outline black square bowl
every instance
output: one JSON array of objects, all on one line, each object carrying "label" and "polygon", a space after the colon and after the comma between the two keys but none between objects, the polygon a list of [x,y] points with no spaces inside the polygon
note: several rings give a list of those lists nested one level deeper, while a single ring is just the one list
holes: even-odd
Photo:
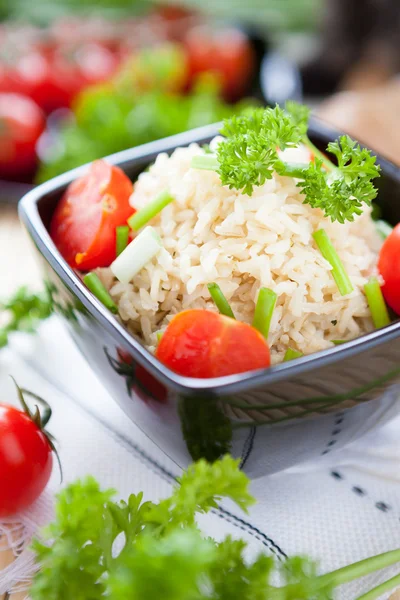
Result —
[{"label": "black square bowl", "polygon": [[[151,439],[182,468],[192,460],[204,457],[211,461],[227,451],[240,458],[243,468],[253,477],[281,470],[305,460],[328,454],[397,415],[400,377],[400,322],[396,321],[384,328],[337,347],[259,371],[207,380],[182,377],[170,371],[151,355],[85,287],[76,273],[67,265],[50,238],[48,228],[53,211],[67,185],[88,168],[81,167],[39,186],[24,197],[19,204],[20,216],[34,243],[58,312],[65,319],[72,337],[100,379],[123,410]],[[109,163],[118,165],[134,180],[160,152],[170,153],[177,147],[195,142],[208,143],[218,131],[218,125],[212,125],[119,153],[108,158]],[[393,224],[400,221],[400,170],[381,156],[377,158],[383,169],[379,184],[379,202],[384,218]],[[310,128],[310,138],[322,148],[339,134],[314,121]],[[79,384],[79,372],[70,374]]]}]

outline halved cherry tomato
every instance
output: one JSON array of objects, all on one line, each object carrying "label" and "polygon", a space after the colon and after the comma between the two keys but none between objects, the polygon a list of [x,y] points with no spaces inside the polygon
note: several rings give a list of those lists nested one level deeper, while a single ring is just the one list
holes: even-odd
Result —
[{"label": "halved cherry tomato", "polygon": [[0,404],[0,480],[1,484],[0,503],[0,518],[14,514],[26,508],[37,499],[45,487],[50,477],[53,463],[52,450],[46,434],[32,419],[28,414],[11,406]]},{"label": "halved cherry tomato", "polygon": [[36,163],[36,144],[45,127],[45,120],[41,110],[32,100],[19,94],[11,93],[0,93],[0,177],[7,179],[29,175],[34,171]]},{"label": "halved cherry tomato", "polygon": [[217,377],[269,367],[270,363],[270,353],[268,345],[263,336],[255,329],[247,324],[219,314],[204,310],[186,310],[174,317],[164,333],[157,348],[156,353],[157,358],[172,370],[182,375],[190,377],[207,378]]},{"label": "halved cherry tomato", "polygon": [[380,251],[378,263],[378,269],[384,280],[384,284],[382,290],[385,299],[388,305],[400,316],[400,224],[398,224],[386,239],[383,244]]},{"label": "halved cherry tomato", "polygon": [[128,202],[133,190],[133,184],[120,168],[110,165],[103,160],[98,160],[92,163],[89,173],[79,178],[70,185],[59,203],[53,216],[50,228],[51,237],[64,258],[72,267],[82,270],[91,270],[98,267],[108,267],[116,257],[116,227],[126,224],[127,219],[135,212]]},{"label": "halved cherry tomato", "polygon": [[252,79],[255,67],[255,59],[253,49],[247,37],[241,31],[234,29],[217,30],[213,31],[204,27],[190,29],[184,40],[185,47],[187,51],[190,72],[192,81],[200,73],[213,71],[220,76],[224,97],[232,101],[241,97],[247,90]]}]

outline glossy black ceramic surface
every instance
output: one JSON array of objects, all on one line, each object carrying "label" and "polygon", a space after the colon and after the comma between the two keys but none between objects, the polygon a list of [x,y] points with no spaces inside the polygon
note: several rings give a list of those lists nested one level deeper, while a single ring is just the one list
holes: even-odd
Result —
[{"label": "glossy black ceramic surface", "polygon": [[[388,420],[399,411],[398,397],[400,388],[400,322],[396,321],[387,327],[334,348],[260,371],[208,380],[185,378],[173,373],[157,361],[82,284],[79,277],[65,262],[53,244],[47,230],[52,213],[66,186],[87,168],[81,167],[38,187],[24,197],[20,204],[20,215],[36,247],[46,279],[52,291],[56,308],[65,320],[72,336],[91,366],[113,397],[134,422],[180,466],[185,467],[191,459],[203,456],[211,460],[228,451],[241,458],[243,466],[250,475],[258,476],[280,470],[305,460],[328,454]],[[218,127],[213,125],[116,154],[108,158],[111,163],[119,165],[133,180],[151,163],[159,152],[168,152],[192,142],[206,143],[216,134]],[[379,197],[383,218],[394,224],[400,221],[400,170],[383,158],[377,157],[382,169]],[[309,136],[322,148],[337,134],[314,121]],[[73,373],[78,386],[80,373]]]}]

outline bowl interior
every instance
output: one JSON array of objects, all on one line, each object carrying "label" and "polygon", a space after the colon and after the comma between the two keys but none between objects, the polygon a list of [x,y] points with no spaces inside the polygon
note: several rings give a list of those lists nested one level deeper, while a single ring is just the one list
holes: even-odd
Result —
[{"label": "bowl interior", "polygon": [[[68,184],[85,171],[84,166],[44,184],[29,194],[21,203],[21,215],[40,251],[63,281],[74,282],[73,291],[95,317],[100,318],[107,327],[115,332],[128,344],[139,361],[163,379],[176,387],[183,386],[190,390],[217,391],[223,394],[230,394],[232,386],[243,389],[279,380],[291,375],[311,370],[315,367],[334,362],[340,358],[353,355],[370,345],[376,345],[400,335],[400,323],[396,322],[383,329],[353,340],[343,345],[304,357],[299,361],[283,363],[265,370],[210,380],[192,379],[178,376],[167,369],[125,331],[103,307],[97,308],[96,303],[89,295],[72,271],[63,261],[43,230],[43,225],[48,231],[52,215],[56,205]],[[194,142],[201,144],[209,142],[218,132],[218,125],[213,125],[119,153],[107,158],[108,161],[121,167],[133,181],[156,157],[160,152],[172,152],[177,146],[184,146]],[[382,169],[382,175],[378,182],[379,192],[377,203],[381,207],[382,218],[394,225],[400,222],[400,169],[381,156],[377,157]],[[328,142],[338,137],[339,133],[318,121],[312,121],[309,133],[311,139],[321,150],[325,150]]]}]

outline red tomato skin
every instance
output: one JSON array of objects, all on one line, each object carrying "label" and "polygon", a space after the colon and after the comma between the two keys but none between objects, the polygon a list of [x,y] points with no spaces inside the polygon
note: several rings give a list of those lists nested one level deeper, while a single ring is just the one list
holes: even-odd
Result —
[{"label": "red tomato skin", "polygon": [[223,94],[227,100],[232,101],[239,99],[247,91],[252,79],[255,68],[255,58],[253,49],[247,37],[239,31],[232,29],[212,31],[203,27],[191,29],[185,37],[184,42],[188,57],[190,75],[192,83],[200,73],[209,72],[215,72],[220,78]]},{"label": "red tomato skin", "polygon": [[398,224],[386,239],[381,248],[378,261],[378,270],[384,280],[384,284],[382,287],[382,291],[387,304],[400,316],[400,224]]},{"label": "red tomato skin", "polygon": [[245,372],[270,366],[270,354],[268,345],[261,334],[249,325],[219,314],[204,310],[188,310],[180,313],[172,320],[162,337],[156,351],[156,357],[173,371],[188,377],[207,378],[217,377]]},{"label": "red tomato skin", "polygon": [[12,515],[29,507],[40,495],[47,484],[51,474],[53,462],[52,451],[45,435],[25,413],[11,406],[0,404],[0,518]]},{"label": "red tomato skin", "polygon": [[14,93],[0,93],[0,177],[6,179],[22,177],[33,172],[37,163],[36,150],[36,144],[45,127],[44,115],[37,105],[30,99],[22,95]]},{"label": "red tomato skin", "polygon": [[92,163],[89,173],[74,181],[68,188],[57,206],[50,225],[50,233],[53,240],[62,255],[71,267],[84,271],[109,266],[116,257],[116,227],[126,224],[127,219],[135,212],[128,202],[133,190],[133,184],[120,168],[110,165],[101,159]]}]

